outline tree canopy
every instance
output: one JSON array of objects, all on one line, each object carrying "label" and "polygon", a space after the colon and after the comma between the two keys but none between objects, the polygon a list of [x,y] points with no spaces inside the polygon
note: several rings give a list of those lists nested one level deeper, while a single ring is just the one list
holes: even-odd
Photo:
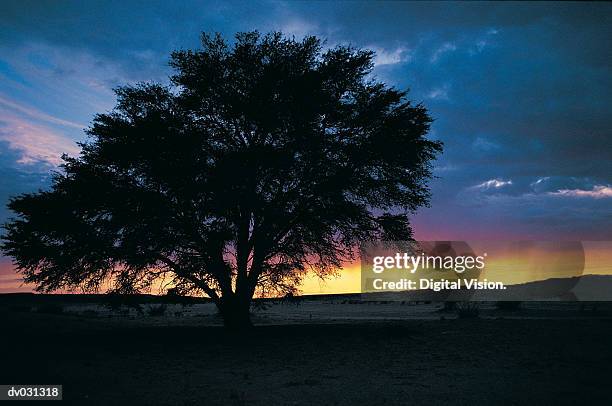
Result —
[{"label": "tree canopy", "polygon": [[390,87],[372,77],[373,51],[341,46],[323,51],[320,39],[311,36],[299,41],[276,32],[265,35],[253,32],[238,34],[230,43],[218,35],[203,35],[201,49],[174,51],[170,63],[175,70],[169,85],[146,83],[118,88],[115,110],[94,116],[79,157],[66,157],[49,190],[13,197],[8,206],[17,215],[6,224],[2,250],[13,257],[26,282],[32,282],[42,291],[79,288],[92,291],[107,286],[124,293],[141,291],[162,278],[182,293],[203,292],[215,301],[228,325],[248,324],[251,299],[256,294],[280,294],[294,290],[308,270],[325,278],[353,256],[358,242],[368,240],[410,240],[409,214],[428,203],[432,161],[442,149],[442,143],[425,138],[432,120],[423,106],[409,102],[406,91]]}]

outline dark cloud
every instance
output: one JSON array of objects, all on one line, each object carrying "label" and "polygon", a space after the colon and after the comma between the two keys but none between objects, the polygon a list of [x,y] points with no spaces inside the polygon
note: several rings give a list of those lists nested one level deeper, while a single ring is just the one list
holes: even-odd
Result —
[{"label": "dark cloud", "polygon": [[0,173],[2,177],[0,184],[0,223],[3,223],[11,214],[7,208],[6,204],[11,196],[15,196],[19,194],[31,192],[48,187],[51,175],[51,168],[48,163],[42,161],[32,162],[26,165],[20,165],[15,163],[21,158],[19,152],[10,148],[7,142],[0,141]]}]

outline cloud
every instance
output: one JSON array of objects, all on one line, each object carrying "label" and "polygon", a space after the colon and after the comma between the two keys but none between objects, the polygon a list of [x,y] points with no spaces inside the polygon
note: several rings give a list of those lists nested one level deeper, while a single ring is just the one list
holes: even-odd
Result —
[{"label": "cloud", "polygon": [[[115,98],[112,88],[118,85],[137,81],[137,77],[119,63],[86,50],[29,41],[3,54],[5,59],[3,65],[20,74],[10,76],[3,84],[3,92],[0,96],[0,141],[4,141],[4,146],[19,153],[15,163],[25,165],[42,162],[55,166],[62,162],[60,157],[64,152],[74,156],[80,152],[76,142],[85,139],[84,129],[95,113],[107,111],[112,108]],[[164,65],[153,61],[156,53],[146,50],[131,53],[130,59],[135,64]],[[0,45],[0,52],[6,46]]]},{"label": "cloud", "polygon": [[535,188],[542,184],[550,179],[550,177],[542,177],[533,182],[531,184],[532,187]]},{"label": "cloud", "polygon": [[493,28],[486,31],[484,35],[476,39],[475,44],[471,46],[468,52],[472,56],[484,51],[488,47],[494,46],[493,37],[499,34],[499,30]]},{"label": "cloud", "polygon": [[472,186],[472,188],[477,189],[482,189],[486,190],[493,189],[499,189],[513,184],[512,180],[507,180],[507,181],[500,179],[491,179],[476,185]]},{"label": "cloud", "polygon": [[[61,45],[54,45],[43,42],[28,42],[6,54],[6,60],[32,85],[26,88],[8,88],[14,93],[20,92],[20,104],[23,112],[32,112],[39,109],[23,106],[38,104],[44,105],[48,109],[50,104],[45,100],[55,100],[57,104],[55,111],[60,109],[74,116],[82,116],[83,120],[65,120],[71,124],[75,124],[82,128],[81,122],[88,122],[92,111],[106,110],[112,107],[114,99],[113,88],[130,83],[166,78],[162,75],[151,73],[164,70],[165,58],[158,61],[151,60],[153,53],[145,49],[138,52],[127,52],[128,56],[124,57],[119,61],[99,55],[85,49],[76,49]],[[49,114],[55,118],[60,114]],[[142,57],[149,54],[150,58]],[[0,51],[5,47],[0,46]],[[85,109],[89,114],[84,114]],[[22,101],[27,99],[28,103]]]},{"label": "cloud", "polygon": [[499,178],[494,178],[472,186],[465,188],[464,193],[479,193],[483,197],[494,195],[497,197],[509,196],[516,197],[537,197],[552,198],[556,197],[573,198],[578,198],[582,197],[599,199],[612,197],[612,186],[596,183],[598,181],[590,178],[574,177],[550,176],[543,176],[536,179],[525,177],[514,180],[506,180]]},{"label": "cloud", "polygon": [[530,188],[534,193],[555,195],[573,197],[586,196],[595,197],[608,197],[610,190],[610,185],[600,178],[569,176],[543,176],[530,183]]},{"label": "cloud", "polygon": [[280,29],[283,33],[290,35],[294,35],[297,39],[301,39],[303,37],[316,34],[318,32],[319,28],[314,24],[301,19],[293,18],[283,24]]},{"label": "cloud", "polygon": [[74,140],[66,137],[45,126],[32,123],[17,116],[4,114],[0,120],[0,141],[4,141],[6,146],[19,152],[19,157],[16,162],[20,164],[30,164],[42,161],[52,165],[59,165],[61,162],[61,156],[64,152],[73,155],[78,155],[79,149]]},{"label": "cloud", "polygon": [[436,49],[432,54],[430,60],[431,63],[436,63],[441,57],[450,52],[457,50],[457,46],[453,43],[449,42],[446,42]]},{"label": "cloud", "polygon": [[392,65],[406,62],[410,61],[411,57],[410,53],[408,49],[404,47],[398,47],[391,50],[375,46],[369,46],[365,48],[369,48],[375,52],[375,56],[374,61],[375,66]]},{"label": "cloud", "polygon": [[428,99],[437,100],[449,100],[449,85],[445,85],[441,87],[436,87],[429,91],[426,96]]},{"label": "cloud", "polygon": [[62,119],[49,115],[38,110],[33,108],[23,106],[0,95],[0,105],[26,115],[33,119],[38,121],[42,121],[63,126],[75,128],[80,129],[84,129],[86,125],[77,123],[67,120]]},{"label": "cloud", "polygon": [[612,197],[612,186],[596,185],[591,190],[573,189],[563,189],[556,192],[550,192],[548,193],[554,196],[579,197],[586,197],[599,199],[600,198],[608,198]]},{"label": "cloud", "polygon": [[477,150],[478,151],[487,152],[496,151],[500,149],[501,147],[500,145],[484,137],[478,137],[473,141],[472,145],[473,149]]},{"label": "cloud", "polygon": [[[11,148],[7,142],[0,140],[0,173],[2,177],[0,184],[0,224],[4,223],[6,219],[12,215],[8,210],[6,205],[10,197],[18,195],[22,193],[29,193],[41,189],[46,189],[50,183],[52,165],[45,161],[31,160],[28,162],[17,163],[22,156],[21,152]],[[0,257],[0,262],[2,261],[2,257]]]}]

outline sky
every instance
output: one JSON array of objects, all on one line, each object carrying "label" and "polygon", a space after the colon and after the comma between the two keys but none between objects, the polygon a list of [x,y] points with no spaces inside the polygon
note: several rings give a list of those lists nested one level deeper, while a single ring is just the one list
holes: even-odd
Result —
[{"label": "sky", "polygon": [[[58,165],[62,152],[75,155],[94,114],[111,110],[115,102],[113,87],[143,81],[168,82],[168,56],[172,50],[198,48],[200,32],[219,32],[229,38],[239,31],[282,31],[297,38],[312,34],[326,39],[325,47],[344,43],[377,51],[373,76],[391,86],[410,89],[409,98],[426,106],[435,120],[429,137],[444,141],[445,151],[435,164],[431,206],[420,210],[412,219],[416,237],[423,240],[612,240],[612,3],[493,2],[307,2],[85,1],[0,1],[0,223],[10,216],[4,205],[9,196],[48,187],[51,173]],[[0,258],[0,292],[22,289],[8,258]]]}]

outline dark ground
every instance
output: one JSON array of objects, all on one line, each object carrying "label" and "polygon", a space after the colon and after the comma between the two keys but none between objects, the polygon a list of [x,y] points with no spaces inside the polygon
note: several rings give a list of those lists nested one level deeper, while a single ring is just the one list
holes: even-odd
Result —
[{"label": "dark ground", "polygon": [[10,311],[0,308],[2,324],[2,360],[0,368],[0,384],[64,384],[64,404],[89,405],[206,405],[211,404],[290,405],[537,404],[610,404],[612,371],[612,320],[603,318],[559,319],[493,319],[375,322],[271,326],[255,328],[248,334],[233,335],[218,327],[148,326],[110,319],[94,319],[73,315]]}]

